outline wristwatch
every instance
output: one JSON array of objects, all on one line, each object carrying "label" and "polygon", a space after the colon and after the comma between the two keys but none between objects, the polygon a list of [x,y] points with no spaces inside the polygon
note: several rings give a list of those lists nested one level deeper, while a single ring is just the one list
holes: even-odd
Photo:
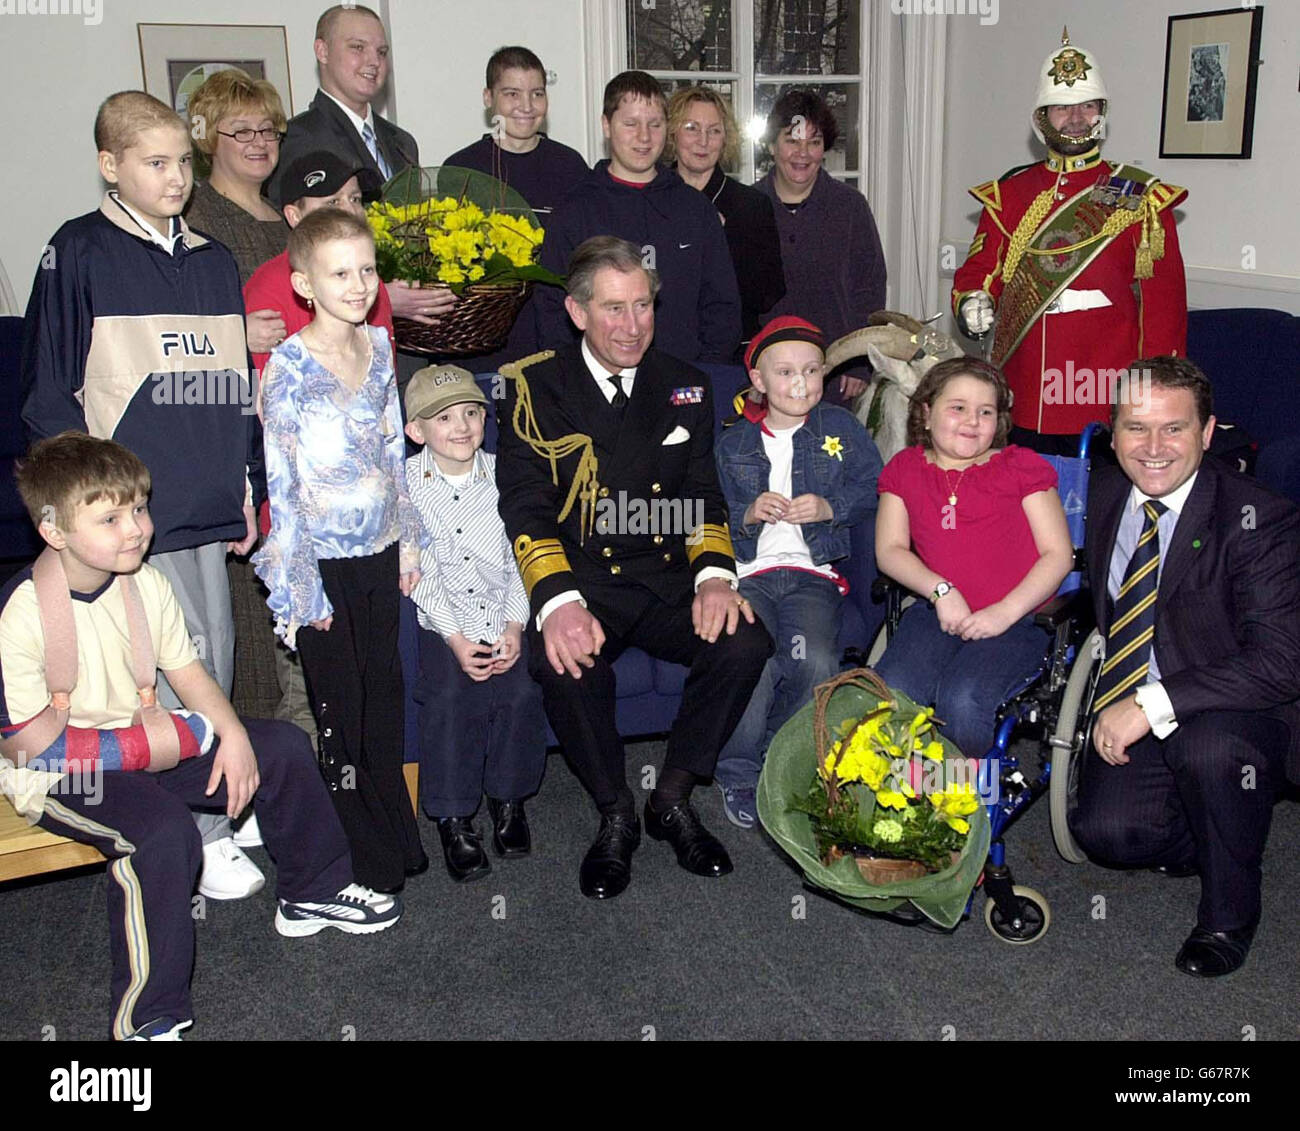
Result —
[{"label": "wristwatch", "polygon": [[1145,713],[1145,709],[1141,699],[1141,688],[1139,688],[1133,692],[1134,704]]},{"label": "wristwatch", "polygon": [[936,585],[931,595],[930,600],[932,605],[953,590],[954,586],[950,583],[946,581],[939,581]]}]

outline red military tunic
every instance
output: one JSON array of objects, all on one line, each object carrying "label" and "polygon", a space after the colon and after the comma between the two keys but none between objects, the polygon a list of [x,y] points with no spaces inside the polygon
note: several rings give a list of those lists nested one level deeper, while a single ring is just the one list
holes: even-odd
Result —
[{"label": "red military tunic", "polygon": [[[1047,434],[1075,434],[1092,421],[1109,421],[1109,387],[1097,371],[1127,368],[1137,358],[1166,354],[1185,355],[1187,310],[1185,279],[1172,209],[1187,196],[1185,189],[1155,182],[1146,190],[1164,233],[1163,257],[1154,258],[1151,277],[1137,278],[1138,252],[1144,225],[1136,221],[1115,236],[1069,282],[1062,299],[1066,312],[1039,314],[1001,365],[1015,398],[1012,418],[1018,426]],[[1106,162],[1095,151],[1073,158],[1050,153],[1048,160],[970,190],[984,208],[967,260],[955,273],[952,297],[954,314],[967,294],[982,289],[990,294],[1001,319],[1005,260],[1018,224],[1040,194],[1056,185],[1053,209],[1095,185],[1106,185],[1119,167]],[[1043,247],[1068,247],[1079,238],[1065,226],[1049,234]],[[1086,259],[1093,247],[1068,253]],[[1051,226],[1050,219],[1037,227]]]}]

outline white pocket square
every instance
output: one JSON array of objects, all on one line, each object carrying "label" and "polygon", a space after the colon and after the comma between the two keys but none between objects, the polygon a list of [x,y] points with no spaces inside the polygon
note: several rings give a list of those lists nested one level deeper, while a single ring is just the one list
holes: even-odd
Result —
[{"label": "white pocket square", "polygon": [[678,425],[674,429],[662,442],[662,446],[674,445],[682,443],[686,441],[690,438],[690,432],[685,427]]}]

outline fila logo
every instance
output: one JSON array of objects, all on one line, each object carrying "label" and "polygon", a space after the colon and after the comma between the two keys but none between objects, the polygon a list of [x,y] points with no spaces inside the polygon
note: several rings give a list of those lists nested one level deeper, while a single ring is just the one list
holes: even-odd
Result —
[{"label": "fila logo", "polygon": [[175,352],[180,352],[185,356],[216,356],[216,351],[207,334],[203,333],[201,343],[196,333],[170,331],[160,334],[160,340],[164,357],[169,357]]}]

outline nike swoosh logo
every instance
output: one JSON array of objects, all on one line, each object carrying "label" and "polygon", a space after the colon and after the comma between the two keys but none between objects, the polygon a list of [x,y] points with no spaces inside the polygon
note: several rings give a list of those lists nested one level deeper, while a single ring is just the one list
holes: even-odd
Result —
[{"label": "nike swoosh logo", "polygon": [[679,245],[679,249],[687,249],[692,245],[689,243],[683,243]]}]

